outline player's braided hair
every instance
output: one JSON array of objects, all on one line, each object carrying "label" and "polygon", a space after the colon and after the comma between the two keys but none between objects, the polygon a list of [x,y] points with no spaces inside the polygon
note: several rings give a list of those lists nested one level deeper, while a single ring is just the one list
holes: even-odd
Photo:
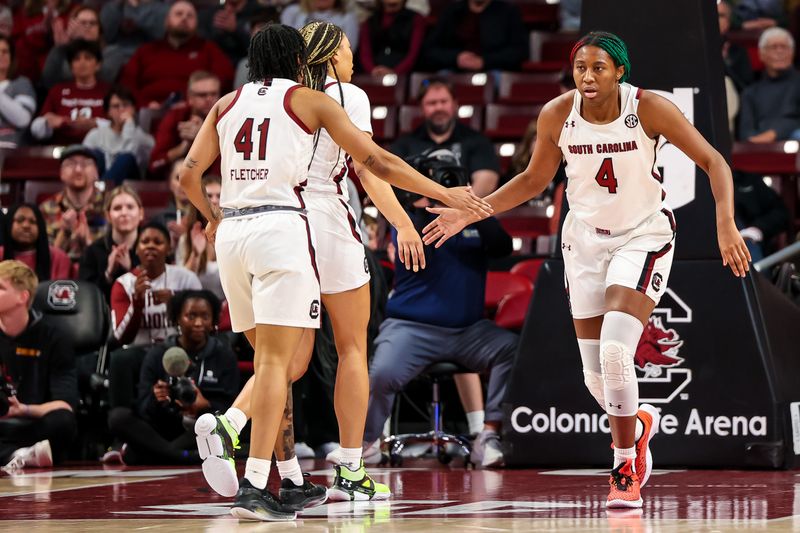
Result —
[{"label": "player's braided hair", "polygon": [[615,67],[624,66],[624,71],[619,81],[622,83],[629,79],[631,67],[627,46],[621,38],[612,33],[600,31],[594,31],[585,35],[576,43],[571,52],[570,57],[570,63],[573,64],[578,50],[585,46],[596,46],[607,52],[614,62]]},{"label": "player's braided hair", "polygon": [[308,78],[306,63],[307,59],[305,43],[299,32],[291,27],[279,24],[268,24],[254,35],[251,39],[248,54],[249,81],[254,82],[262,81],[269,78],[282,78],[297,81]]},{"label": "player's braided hair", "polygon": [[[309,75],[305,84],[312,89],[324,92],[329,64],[333,72],[338,87],[340,104],[344,107],[344,95],[339,77],[332,59],[341,45],[344,35],[343,29],[335,25],[327,22],[314,21],[305,25],[300,32],[306,44],[308,71]],[[319,140],[319,130],[315,133],[312,160],[317,148]],[[337,154],[337,163],[339,158]]]}]

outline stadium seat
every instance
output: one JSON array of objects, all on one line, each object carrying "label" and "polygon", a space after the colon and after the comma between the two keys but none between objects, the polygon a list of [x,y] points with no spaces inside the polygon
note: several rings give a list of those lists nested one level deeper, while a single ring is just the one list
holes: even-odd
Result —
[{"label": "stadium seat", "polygon": [[64,188],[64,186],[59,179],[59,181],[48,180],[46,181],[36,180],[24,181],[24,201],[27,203],[33,203],[37,205],[49,198]]},{"label": "stadium seat", "polygon": [[539,29],[553,31],[557,30],[559,26],[558,13],[559,8],[558,3],[546,0],[514,0],[513,2],[520,10],[523,22],[528,29]]},{"label": "stadium seat", "polygon": [[397,107],[393,106],[372,105],[372,119],[373,137],[376,142],[386,142],[391,141],[395,138],[397,127]]},{"label": "stadium seat", "polygon": [[519,332],[523,327],[532,295],[533,291],[526,290],[505,296],[500,302],[498,306],[494,321],[500,327]]},{"label": "stadium seat", "polygon": [[393,74],[386,75],[379,79],[367,74],[354,75],[351,82],[365,91],[369,97],[371,106],[394,106],[404,104],[406,94],[406,77]]},{"label": "stadium seat", "polygon": [[531,105],[521,106],[498,104],[489,104],[486,108],[486,117],[484,134],[494,141],[499,141],[508,140],[516,142],[523,136],[531,120],[535,120],[538,116],[543,106],[537,106]]},{"label": "stadium seat", "polygon": [[[405,134],[414,130],[422,124],[424,120],[421,109],[419,105],[401,105],[399,112],[399,130],[398,134]],[[482,131],[483,127],[483,107],[470,105],[460,105],[458,111],[460,121],[465,124],[476,130]]]},{"label": "stadium seat", "polygon": [[60,162],[59,158],[62,148],[57,146],[29,146],[27,147],[19,147],[12,150],[4,151],[2,159],[2,168],[0,174],[4,182],[22,181],[31,179],[44,180],[58,180],[60,173]]},{"label": "stadium seat", "polygon": [[533,285],[531,281],[523,275],[504,271],[491,271],[487,273],[485,296],[485,310],[490,317],[494,315],[500,303],[506,296],[533,290]]},{"label": "stadium seat", "polygon": [[503,72],[500,76],[500,84],[498,98],[498,103],[515,104],[543,104],[561,94],[560,78],[561,80],[561,72],[541,73],[527,73]]},{"label": "stadium seat", "polygon": [[569,63],[569,59],[572,49],[579,37],[576,33],[552,33],[545,34],[541,44],[539,60],[549,62],[561,62],[567,66]]},{"label": "stadium seat", "polygon": [[511,273],[523,275],[531,281],[535,285],[537,276],[540,269],[544,262],[544,258],[534,258],[521,261],[515,264],[510,270]]},{"label": "stadium seat", "polygon": [[34,300],[33,306],[47,316],[65,332],[70,336],[76,355],[92,352],[104,347],[110,336],[110,312],[103,293],[95,284],[85,281],[63,280],[50,280],[39,283]]},{"label": "stadium seat", "polygon": [[506,142],[502,143],[494,143],[495,152],[500,162],[501,171],[501,175],[507,174],[511,161],[511,159],[516,149],[516,144],[512,142]]},{"label": "stadium seat", "polygon": [[[450,73],[445,77],[454,87],[455,95],[459,104],[485,105],[494,101],[495,86],[493,77],[487,73]],[[408,104],[417,102],[423,81],[437,74],[417,72],[410,75]]]}]

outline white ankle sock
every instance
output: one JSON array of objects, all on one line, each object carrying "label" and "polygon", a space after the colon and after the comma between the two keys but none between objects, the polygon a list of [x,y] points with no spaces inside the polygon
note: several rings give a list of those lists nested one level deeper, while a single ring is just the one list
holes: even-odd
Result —
[{"label": "white ankle sock", "polygon": [[643,424],[640,419],[636,418],[635,435],[635,441],[639,440],[643,434],[643,428],[644,430]]},{"label": "white ankle sock", "polygon": [[296,486],[303,486],[303,475],[297,458],[296,456],[284,461],[276,461],[276,465],[278,469],[281,479],[291,479]]},{"label": "white ankle sock", "polygon": [[628,448],[614,448],[614,464],[613,468],[615,468],[624,462],[629,459],[634,460],[636,459],[636,455],[635,446]]},{"label": "white ankle sock", "polygon": [[225,412],[225,416],[233,428],[240,434],[247,422],[247,417],[244,412],[237,408],[231,407]]},{"label": "white ankle sock", "polygon": [[357,470],[360,466],[362,455],[362,448],[346,448],[342,447],[339,454],[340,464],[347,467],[353,471]]},{"label": "white ankle sock", "polygon": [[254,487],[262,490],[266,488],[267,483],[271,466],[271,461],[266,459],[252,458],[253,457],[247,459],[246,464],[245,477]]},{"label": "white ankle sock", "polygon": [[466,413],[467,423],[468,421],[469,434],[474,435],[479,433],[483,430],[484,422],[484,410],[479,410]]}]

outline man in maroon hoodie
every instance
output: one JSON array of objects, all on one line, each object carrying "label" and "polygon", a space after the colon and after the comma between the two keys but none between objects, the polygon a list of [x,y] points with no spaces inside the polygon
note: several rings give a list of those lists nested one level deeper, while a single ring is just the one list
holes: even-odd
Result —
[{"label": "man in maroon hoodie", "polygon": [[223,92],[230,89],[234,72],[232,64],[223,51],[214,43],[197,36],[197,14],[193,4],[184,0],[179,0],[171,6],[166,18],[165,26],[166,34],[164,39],[143,44],[134,54],[123,70],[120,81],[122,85],[136,89],[137,101],[142,105],[156,108],[173,93],[181,93],[185,90],[191,73],[200,70],[208,71],[218,76],[222,84]]}]

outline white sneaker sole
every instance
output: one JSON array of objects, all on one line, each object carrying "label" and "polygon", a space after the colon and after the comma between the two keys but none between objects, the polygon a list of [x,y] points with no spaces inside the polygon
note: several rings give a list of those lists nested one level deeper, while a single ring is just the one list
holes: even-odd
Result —
[{"label": "white sneaker sole", "polygon": [[230,513],[239,520],[272,522],[275,521],[293,521],[297,519],[297,514],[295,513],[291,515],[287,514],[257,513],[247,509],[239,507],[232,507]]},{"label": "white sneaker sole", "polygon": [[622,508],[627,509],[637,509],[642,507],[643,501],[641,497],[639,499],[634,501],[617,499],[607,501],[607,508],[614,509],[618,509]]},{"label": "white sneaker sole", "polygon": [[211,488],[220,495],[226,497],[232,497],[236,495],[239,485],[236,471],[228,461],[222,458],[225,450],[220,436],[212,433],[216,426],[216,419],[214,415],[207,413],[198,418],[195,424],[196,441],[200,458],[203,459],[202,469],[204,477]]},{"label": "white sneaker sole", "polygon": [[649,444],[652,439],[659,431],[660,415],[658,411],[650,404],[642,404],[639,409],[648,413],[652,418],[651,429],[647,437],[645,445],[646,453],[646,468],[644,473],[640,477],[640,488],[644,487],[648,480],[652,472],[653,466],[653,459]]},{"label": "white sneaker sole", "polygon": [[337,502],[346,501],[344,502],[357,501],[383,501],[387,500],[391,497],[391,493],[380,493],[376,492],[372,498],[365,494],[360,492],[349,493],[336,487],[332,487],[327,490],[327,497],[328,501]]}]

